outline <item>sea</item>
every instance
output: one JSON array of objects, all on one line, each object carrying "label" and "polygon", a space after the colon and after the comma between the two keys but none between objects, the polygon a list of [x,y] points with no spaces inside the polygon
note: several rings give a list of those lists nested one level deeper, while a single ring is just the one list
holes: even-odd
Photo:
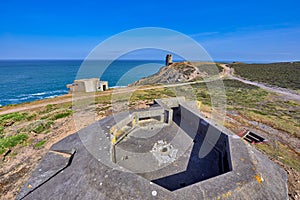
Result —
[{"label": "sea", "polygon": [[155,73],[164,65],[164,61],[154,60],[129,60],[103,61],[84,62],[83,60],[0,60],[0,106],[3,106],[11,104],[18,104],[24,102],[29,102],[42,99],[57,97],[68,93],[67,84],[73,83],[74,80],[80,78],[100,78],[100,80],[108,81],[109,87],[119,87],[128,86],[141,78],[146,77]]}]

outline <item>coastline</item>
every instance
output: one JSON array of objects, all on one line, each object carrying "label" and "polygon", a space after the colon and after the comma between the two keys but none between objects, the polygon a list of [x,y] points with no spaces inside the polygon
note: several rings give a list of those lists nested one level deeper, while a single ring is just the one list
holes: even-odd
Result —
[{"label": "coastline", "polygon": [[[72,94],[67,94],[56,97],[11,105],[4,106],[0,110],[0,117],[6,118],[2,122],[5,138],[14,138],[14,136],[26,136],[26,140],[21,140],[17,145],[10,148],[5,148],[0,161],[0,172],[3,176],[0,180],[0,185],[3,186],[1,191],[6,199],[14,198],[40,160],[54,143],[78,131],[78,127],[74,124],[72,105]],[[224,79],[227,89],[228,106],[226,118],[225,127],[237,134],[243,128],[250,129],[261,136],[268,139],[268,143],[256,145],[257,149],[269,156],[269,158],[285,169],[289,175],[289,191],[292,195],[297,191],[296,184],[300,176],[299,171],[299,138],[297,131],[299,129],[295,124],[299,101],[289,101],[283,96],[236,80],[228,79],[225,75]],[[145,85],[136,87],[132,86],[118,87],[102,92],[96,92],[95,99],[95,120],[97,121],[113,114],[115,107],[120,113],[124,108],[134,110],[148,107],[154,98],[163,98],[172,97],[173,93],[167,87],[156,85]],[[210,119],[211,107],[207,98],[207,93],[205,83],[196,81],[178,84],[171,84],[170,87],[180,87],[187,84],[193,84],[201,101],[201,106],[200,111],[206,117]],[[84,123],[81,128],[91,125],[83,114],[82,119]],[[130,102],[122,102],[129,94],[131,95]],[[112,93],[118,101],[114,103],[111,98]],[[293,115],[288,121],[283,117],[281,116]],[[257,106],[256,101],[261,103],[260,110]],[[276,112],[276,110],[288,112]],[[289,114],[289,110],[295,111]]]}]

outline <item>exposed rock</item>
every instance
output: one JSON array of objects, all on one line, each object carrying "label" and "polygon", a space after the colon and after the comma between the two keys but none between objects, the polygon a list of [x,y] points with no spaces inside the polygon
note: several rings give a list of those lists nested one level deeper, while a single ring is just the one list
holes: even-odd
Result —
[{"label": "exposed rock", "polygon": [[148,84],[165,83],[170,83],[185,82],[193,80],[197,77],[201,75],[198,69],[189,62],[181,62],[179,63],[175,63],[171,64],[168,66],[163,67],[155,74],[151,76],[141,79],[138,81],[133,84],[135,85],[144,85]]},{"label": "exposed rock", "polygon": [[209,62],[177,62],[163,67],[156,73],[155,74],[145,78],[143,78],[133,84],[134,85],[140,85],[157,84],[180,83],[192,81],[201,80],[205,77],[206,77],[210,75],[215,75],[219,73],[219,71],[217,68],[215,63]]}]

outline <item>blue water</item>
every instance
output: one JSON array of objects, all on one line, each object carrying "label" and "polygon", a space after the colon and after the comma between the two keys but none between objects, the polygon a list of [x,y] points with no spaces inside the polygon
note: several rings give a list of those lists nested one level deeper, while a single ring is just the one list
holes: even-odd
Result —
[{"label": "blue water", "polygon": [[[0,105],[2,106],[10,104],[15,104],[59,96],[68,93],[66,86],[66,84],[72,83],[76,78],[87,78],[98,77],[109,82],[109,87],[120,86],[126,86],[143,77],[145,77],[155,73],[163,66],[164,61],[145,61],[119,60],[112,62],[106,70],[102,69],[107,62],[105,61],[96,61],[88,64],[97,70],[89,70],[90,74],[80,73],[78,76],[78,71],[82,63],[81,60],[18,60],[0,61],[0,62]],[[100,77],[99,73],[102,74]]]}]

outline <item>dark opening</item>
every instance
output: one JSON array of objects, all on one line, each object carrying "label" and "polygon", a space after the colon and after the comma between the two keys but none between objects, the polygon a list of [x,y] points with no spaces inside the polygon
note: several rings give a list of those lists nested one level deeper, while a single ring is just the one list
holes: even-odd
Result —
[{"label": "dark opening", "polygon": [[152,117],[143,117],[139,118],[139,121],[148,120],[153,119],[159,121],[161,120],[161,116],[154,116]]},{"label": "dark opening", "polygon": [[250,143],[257,143],[264,142],[265,140],[265,139],[258,135],[252,132],[248,132],[244,137],[244,139]]},{"label": "dark opening", "polygon": [[[232,170],[231,163],[230,153],[229,148],[228,135],[221,133],[219,138],[213,149],[204,157],[199,156],[200,149],[207,133],[208,129],[211,125],[205,121],[199,119],[198,129],[190,129],[188,125],[183,123],[189,123],[187,119],[190,117],[192,118],[197,116],[192,114],[189,116],[184,116],[186,120],[182,121],[180,108],[173,108],[173,121],[185,131],[190,137],[194,136],[193,141],[193,146],[190,153],[187,167],[185,171],[175,174],[174,174],[151,181],[171,191],[172,191],[188,186],[207,179],[226,173]],[[190,130],[196,130],[196,134],[189,133]]]},{"label": "dark opening", "polygon": [[150,117],[143,117],[138,119],[140,120],[138,121],[148,120],[152,118]]},{"label": "dark opening", "polygon": [[160,151],[165,152],[169,151],[167,150],[169,149],[165,147]]},{"label": "dark opening", "polygon": [[103,85],[103,91],[106,91],[107,90],[106,85]]}]

